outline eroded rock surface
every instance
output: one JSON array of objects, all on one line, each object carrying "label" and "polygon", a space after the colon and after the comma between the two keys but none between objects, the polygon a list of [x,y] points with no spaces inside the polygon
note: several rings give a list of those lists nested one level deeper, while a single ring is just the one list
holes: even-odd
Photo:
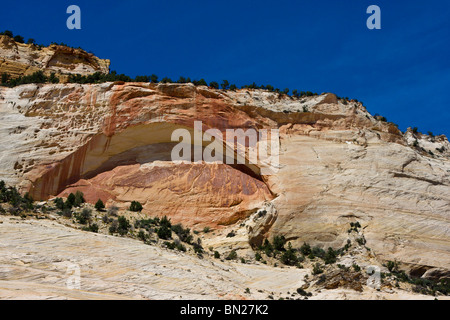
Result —
[{"label": "eroded rock surface", "polygon": [[52,72],[59,75],[76,74],[88,75],[95,72],[108,73],[109,69],[110,61],[105,59],[99,59],[93,54],[80,49],[76,49],[60,45],[53,44],[47,47],[42,47],[32,44],[28,44],[18,43],[8,36],[0,35],[0,74],[7,73],[13,77],[29,75],[37,71],[42,71],[48,75]]},{"label": "eroded rock surface", "polygon": [[[360,221],[365,229],[367,244],[382,259],[399,261],[411,268],[450,268],[450,182],[449,141],[444,137],[415,136],[410,130],[404,135],[392,124],[377,120],[359,103],[342,101],[330,94],[298,99],[261,90],[222,91],[186,84],[117,83],[92,85],[65,84],[51,85],[24,85],[14,88],[0,88],[0,145],[3,151],[0,157],[0,175],[7,183],[19,185],[23,191],[30,191],[35,199],[46,199],[78,189],[84,190],[89,199],[102,198],[110,203],[117,202],[126,208],[133,199],[144,203],[144,212],[153,215],[167,214],[179,223],[215,226],[239,222],[270,202],[273,207],[264,221],[253,223],[249,241],[256,245],[266,237],[283,235],[296,246],[305,241],[326,246],[341,247],[350,221]],[[195,121],[202,121],[203,129],[216,128],[223,132],[227,129],[280,129],[280,169],[275,175],[263,176],[254,168],[203,163],[180,165],[169,160],[171,133],[178,128],[192,129]]]}]

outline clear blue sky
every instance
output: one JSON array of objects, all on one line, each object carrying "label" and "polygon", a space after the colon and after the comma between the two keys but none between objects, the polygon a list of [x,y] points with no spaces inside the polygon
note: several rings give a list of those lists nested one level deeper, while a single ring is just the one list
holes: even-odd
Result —
[{"label": "clear blue sky", "polygon": [[[175,80],[180,76],[221,82],[224,78],[239,86],[251,83],[270,84],[276,87],[319,92],[332,92],[362,101],[372,114],[378,113],[399,125],[400,129],[417,126],[420,131],[450,135],[450,0],[408,1],[380,0],[364,0],[226,1],[151,0],[107,1],[102,0],[88,1],[75,0],[39,1],[20,0],[3,2],[0,13],[0,30],[8,29],[27,38],[33,38],[39,43],[62,42],[91,51],[100,57],[111,59],[111,69],[132,76],[155,73],[161,78],[167,76]],[[66,8],[72,4],[80,5],[82,15],[82,30],[68,30]],[[368,30],[366,8],[372,4],[381,6],[382,30]]]}]

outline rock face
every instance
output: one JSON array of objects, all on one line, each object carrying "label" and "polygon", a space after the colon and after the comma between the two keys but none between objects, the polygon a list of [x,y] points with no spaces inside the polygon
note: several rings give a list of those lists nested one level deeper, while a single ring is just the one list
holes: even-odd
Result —
[{"label": "rock face", "polygon": [[[0,216],[0,244],[0,298],[5,299],[184,299],[267,299],[271,294],[275,300],[281,297],[300,298],[292,293],[305,284],[305,276],[313,278],[309,270],[293,267],[276,268],[261,264],[246,264],[207,258],[203,259],[154,246],[131,239],[75,230],[50,220],[26,220]],[[423,299],[432,300],[434,296],[427,296],[394,289],[389,291],[383,288],[379,291],[366,286],[363,292],[354,291],[360,289],[356,281],[358,276],[350,272],[349,274],[336,273],[319,288],[310,299]],[[449,297],[439,296],[440,301]]]},{"label": "rock face", "polygon": [[75,49],[65,46],[52,44],[48,47],[39,47],[33,44],[26,44],[18,43],[8,36],[0,35],[0,74],[7,73],[14,77],[25,75],[29,75],[37,71],[42,71],[49,76],[52,72],[59,75],[70,74],[78,74],[85,75],[95,73],[93,72],[109,73],[109,69],[110,61],[97,58],[96,56],[81,49]]},{"label": "rock face", "polygon": [[[31,193],[35,199],[47,199],[81,189],[90,201],[100,199],[126,207],[134,199],[144,204],[144,212],[153,215],[169,215],[173,221],[190,225],[218,227],[238,223],[262,207],[270,207],[270,212],[249,229],[250,243],[257,246],[264,238],[282,234],[294,245],[301,245],[304,241],[325,246],[343,247],[349,222],[359,221],[365,229],[367,244],[381,259],[400,261],[411,269],[427,271],[435,268],[450,270],[450,144],[444,136],[434,138],[416,135],[410,130],[404,135],[393,124],[380,121],[371,116],[360,103],[343,101],[330,94],[298,99],[261,90],[224,91],[184,84],[117,83],[90,85],[69,84],[47,85],[24,85],[13,88],[0,88],[0,145],[3,151],[0,156],[0,178]],[[263,176],[257,166],[198,163],[182,164],[171,161],[170,154],[174,144],[170,136],[175,129],[184,128],[192,132],[195,121],[203,121],[203,131],[214,127],[224,132],[228,129],[280,129],[280,169],[275,175]]]}]

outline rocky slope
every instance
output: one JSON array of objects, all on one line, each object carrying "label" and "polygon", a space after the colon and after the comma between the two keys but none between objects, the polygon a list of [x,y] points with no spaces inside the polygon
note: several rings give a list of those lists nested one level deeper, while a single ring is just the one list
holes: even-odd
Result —
[{"label": "rocky slope", "polygon": [[87,75],[95,72],[108,73],[109,69],[110,61],[98,58],[92,54],[80,49],[76,49],[65,46],[53,44],[48,47],[42,47],[32,44],[26,44],[15,42],[14,39],[4,35],[0,35],[0,74],[6,73],[14,77],[29,75],[37,71],[43,71],[45,74],[56,73],[63,81],[66,77],[60,75],[75,74]]},{"label": "rocky slope", "polygon": [[[50,220],[23,220],[19,218],[0,216],[0,295],[2,299],[175,299],[304,299],[295,291],[300,287],[305,286],[306,279],[311,277],[310,270],[291,267],[273,267],[254,263],[246,264],[206,258],[202,259],[161,248],[144,244],[136,240],[81,231],[72,229]],[[433,296],[427,296],[387,287],[377,290],[364,286],[364,292],[356,291],[350,288],[332,288],[332,283],[328,290],[315,290],[311,299],[433,299]],[[439,300],[447,298],[440,296]]]}]

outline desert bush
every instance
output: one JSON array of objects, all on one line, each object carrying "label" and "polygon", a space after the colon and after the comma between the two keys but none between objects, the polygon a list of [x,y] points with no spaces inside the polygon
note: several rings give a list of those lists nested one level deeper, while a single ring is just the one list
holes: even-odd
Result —
[{"label": "desert bush", "polygon": [[118,233],[123,236],[123,235],[127,234],[131,226],[129,222],[124,216],[119,216],[117,222],[118,220],[118,224],[117,231]]},{"label": "desert bush", "polygon": [[290,242],[289,241],[288,248],[288,249],[282,254],[280,259],[283,264],[291,266],[297,265],[299,261],[294,249],[292,247]]},{"label": "desert bush", "polygon": [[274,249],[279,251],[283,251],[285,250],[284,246],[286,242],[286,240],[284,236],[275,236],[272,243],[273,243],[273,245]]},{"label": "desert bush", "polygon": [[300,247],[300,251],[304,256],[308,256],[312,252],[311,247],[309,244],[305,243]]},{"label": "desert bush", "polygon": [[313,267],[313,269],[312,274],[315,275],[323,273],[323,270],[320,264],[319,263],[315,263]]},{"label": "desert bush", "polygon": [[109,207],[107,212],[109,216],[115,216],[113,217],[117,216],[119,209],[117,206],[113,205],[114,206]]},{"label": "desert bush", "polygon": [[189,244],[192,242],[193,238],[193,237],[190,232],[190,229],[188,228],[182,228],[184,227],[180,224],[175,224],[177,225],[173,225],[171,229],[175,232],[181,241]]},{"label": "desert bush", "polygon": [[97,224],[93,223],[95,224],[92,224],[88,226],[83,228],[84,231],[88,231],[96,233],[98,233],[99,228]]},{"label": "desert bush", "polygon": [[228,233],[226,237],[233,237],[237,234],[233,231],[232,231]]},{"label": "desert bush", "polygon": [[102,200],[100,199],[99,198],[95,205],[95,209],[98,211],[103,211],[105,208],[105,206]]},{"label": "desert bush", "polygon": [[297,291],[297,293],[301,295],[302,296],[308,297],[312,296],[312,293],[308,292],[307,292],[303,289],[302,288],[298,288]]},{"label": "desert bush", "polygon": [[138,212],[142,211],[143,208],[141,204],[137,201],[132,201],[131,206],[130,204],[129,210],[134,212]]},{"label": "desert bush", "polygon": [[231,250],[231,251],[225,259],[228,260],[233,260],[237,259],[238,255],[237,257],[237,252],[235,250]]},{"label": "desert bush", "polygon": [[330,247],[329,247],[324,257],[324,260],[325,264],[332,264],[336,262],[337,260],[337,258],[338,252],[334,250]]},{"label": "desert bush", "polygon": [[161,239],[168,240],[166,239],[171,239],[171,229],[164,225],[162,225],[158,228],[157,233],[158,237]]},{"label": "desert bush", "polygon": [[75,215],[75,219],[81,224],[86,224],[91,220],[91,216],[92,210],[88,208],[84,208],[79,214]]}]

